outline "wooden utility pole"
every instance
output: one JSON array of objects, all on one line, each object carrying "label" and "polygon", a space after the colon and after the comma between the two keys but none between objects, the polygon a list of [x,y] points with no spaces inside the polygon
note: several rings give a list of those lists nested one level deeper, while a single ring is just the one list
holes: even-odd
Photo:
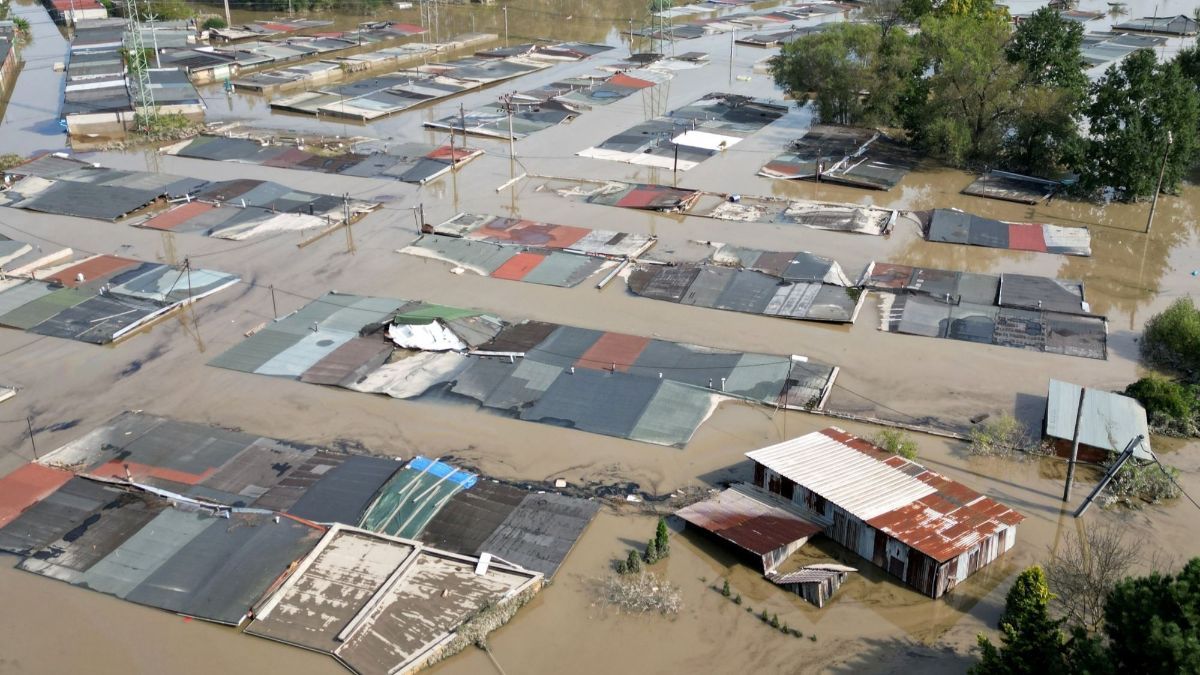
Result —
[{"label": "wooden utility pole", "polygon": [[1164,153],[1160,169],[1160,173],[1153,197],[1145,231],[1147,235],[1150,230],[1155,212],[1159,195],[1164,177],[1170,150],[1173,144],[1173,134],[1168,130],[1167,135],[1168,140]]},{"label": "wooden utility pole", "polygon": [[1084,407],[1084,403],[1086,395],[1086,388],[1081,387],[1072,440],[1072,445],[1065,484],[1063,498],[1064,503],[1070,501],[1074,473],[1078,456],[1079,440]]}]

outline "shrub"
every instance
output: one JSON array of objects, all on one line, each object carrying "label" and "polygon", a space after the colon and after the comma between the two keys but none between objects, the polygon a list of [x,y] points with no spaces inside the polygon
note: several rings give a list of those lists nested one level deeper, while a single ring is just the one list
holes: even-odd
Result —
[{"label": "shrub", "polygon": [[222,17],[214,16],[205,20],[201,26],[203,30],[222,29],[229,27],[227,23]]},{"label": "shrub", "polygon": [[664,559],[668,557],[670,553],[669,532],[665,518],[660,517],[657,524],[655,536],[655,542],[658,559]]},{"label": "shrub", "polygon": [[[1153,503],[1177,498],[1180,494],[1172,479],[1178,477],[1179,471],[1173,467],[1161,467],[1155,461],[1137,465],[1131,459],[1117,473],[1107,487],[1106,491],[1119,500],[1127,503],[1137,500]],[[1108,462],[1115,461],[1116,454]]]},{"label": "shrub", "polygon": [[768,613],[766,609],[763,609],[761,613],[760,618],[763,622],[767,622],[769,621],[769,617]]},{"label": "shrub", "polygon": [[639,573],[641,570],[641,560],[638,552],[634,549],[630,549],[625,563],[626,573]]},{"label": "shrub", "polygon": [[644,561],[648,564],[653,564],[658,561],[659,558],[655,539],[651,538],[648,542],[644,556]]},{"label": "shrub", "polygon": [[731,594],[730,585],[727,579],[725,579],[721,591],[722,595],[729,598]]},{"label": "shrub", "polygon": [[1137,400],[1146,410],[1150,424],[1155,432],[1176,436],[1193,436],[1200,435],[1196,418],[1200,415],[1200,405],[1195,387],[1182,384],[1157,374],[1152,374],[1129,385],[1123,393]]},{"label": "shrub", "polygon": [[910,460],[915,460],[918,455],[918,446],[909,433],[899,429],[885,429],[878,432],[872,440],[873,443],[891,454],[895,454]]},{"label": "shrub", "polygon": [[734,597],[734,603],[738,605],[741,605],[743,601],[741,596],[742,595],[738,594]]},{"label": "shrub", "polygon": [[780,623],[777,614],[773,614],[771,618],[769,623],[771,627],[776,628],[780,628]]},{"label": "shrub", "polygon": [[1200,375],[1200,313],[1189,296],[1178,300],[1167,309],[1147,322],[1141,344],[1141,353],[1146,363],[1160,368],[1180,373],[1190,382],[1196,382]]},{"label": "shrub", "polygon": [[1010,456],[1027,450],[1027,430],[1023,424],[1010,414],[1004,414],[986,423],[972,428],[969,434],[970,445],[969,452],[974,455],[997,456]]}]

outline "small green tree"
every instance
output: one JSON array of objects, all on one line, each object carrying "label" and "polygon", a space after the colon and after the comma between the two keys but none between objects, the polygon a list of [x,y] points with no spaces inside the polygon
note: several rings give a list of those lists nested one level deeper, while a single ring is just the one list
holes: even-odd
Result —
[{"label": "small green tree", "polygon": [[228,27],[227,23],[223,18],[216,16],[211,16],[204,21],[202,25],[202,30],[223,29]]},{"label": "small green tree", "polygon": [[873,439],[873,443],[891,454],[895,454],[914,461],[918,455],[918,447],[914,439],[905,431],[898,429],[884,429],[877,433]]},{"label": "small green tree", "polygon": [[985,635],[978,636],[978,644],[982,654],[982,661],[971,669],[972,675],[1037,675],[1066,672],[1063,660],[1064,637],[1060,629],[1062,622],[1051,617],[1048,608],[1052,597],[1041,566],[1034,566],[1021,573],[1007,594],[1005,608],[999,623],[1001,644],[998,648]]},{"label": "small green tree", "polygon": [[1200,313],[1189,295],[1177,300],[1167,309],[1151,318],[1146,324],[1140,347],[1143,358],[1149,365],[1180,374],[1190,383],[1200,382]]},{"label": "small green tree", "polygon": [[652,538],[648,541],[644,556],[644,561],[648,564],[655,564],[659,559],[655,538]]},{"label": "small green tree", "polygon": [[635,549],[631,549],[628,554],[625,563],[625,568],[627,573],[639,573],[641,570],[641,560],[639,554]]},{"label": "small green tree", "polygon": [[769,624],[772,627],[777,629],[781,626],[777,614],[772,614]]},{"label": "small green tree", "polygon": [[730,597],[731,593],[730,585],[728,579],[725,579],[721,591],[722,595],[726,597]]},{"label": "small green tree", "polygon": [[769,615],[766,609],[764,608],[761,613],[760,618],[763,622],[769,622]]},{"label": "small green tree", "polygon": [[660,517],[657,524],[655,536],[655,542],[658,559],[664,559],[668,557],[670,553],[669,530],[665,518]]}]

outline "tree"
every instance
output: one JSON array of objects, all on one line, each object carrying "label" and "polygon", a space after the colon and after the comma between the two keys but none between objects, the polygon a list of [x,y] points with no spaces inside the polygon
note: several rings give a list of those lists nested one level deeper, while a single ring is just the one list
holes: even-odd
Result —
[{"label": "tree", "polygon": [[1146,577],[1128,578],[1117,583],[1108,598],[1105,608],[1105,629],[1109,639],[1109,658],[1117,672],[1144,673],[1200,673],[1200,558],[1192,558],[1176,576],[1153,573]]},{"label": "tree", "polygon": [[1197,387],[1182,384],[1156,373],[1150,374],[1127,386],[1123,393],[1135,399],[1145,408],[1152,430],[1158,433],[1183,437],[1200,435],[1200,398],[1197,393]]},{"label": "tree", "polygon": [[1090,526],[1082,537],[1070,533],[1064,544],[1052,553],[1045,572],[1050,586],[1054,591],[1053,603],[1069,625],[1081,627],[1091,633],[1098,633],[1103,627],[1106,600],[1117,581],[1125,577],[1138,559],[1141,542],[1126,538],[1123,525]]},{"label": "tree", "polygon": [[222,29],[227,28],[227,23],[223,18],[216,16],[211,16],[204,21],[202,25],[202,30]]},{"label": "tree", "polygon": [[1200,382],[1200,313],[1189,295],[1177,300],[1167,309],[1151,318],[1146,324],[1140,346],[1143,359],[1149,365],[1180,374],[1190,383]]},{"label": "tree", "polygon": [[725,579],[721,591],[722,595],[726,597],[730,597],[731,593],[730,585],[728,579]]},{"label": "tree", "polygon": [[972,675],[1017,675],[1027,673],[1031,675],[1050,675],[1067,672],[1064,656],[1065,639],[1060,628],[1063,622],[1050,617],[1048,608],[1052,597],[1042,569],[1036,565],[1020,573],[1007,595],[1005,608],[999,623],[1001,646],[996,648],[986,636],[980,635],[977,640],[982,653],[982,661],[971,669]]},{"label": "tree", "polygon": [[1182,48],[1176,57],[1175,62],[1179,67],[1182,74],[1200,89],[1200,46],[1194,45],[1193,46]]},{"label": "tree", "polygon": [[631,549],[624,564],[624,573],[640,573],[641,569],[641,560],[637,550]]},{"label": "tree", "polygon": [[669,532],[665,518],[660,517],[656,529],[655,538],[655,542],[658,559],[662,559],[667,558],[670,554]]},{"label": "tree", "polygon": [[1164,191],[1174,192],[1194,161],[1197,151],[1197,128],[1200,123],[1200,97],[1194,83],[1185,78],[1177,62],[1158,64],[1153,50],[1139,50],[1110,68],[1092,88],[1092,101],[1087,110],[1090,134],[1081,166],[1081,186],[1087,190],[1114,189],[1121,200],[1133,200],[1152,196],[1162,169]]},{"label": "tree", "polygon": [[1005,413],[988,422],[971,428],[968,435],[970,443],[968,451],[974,455],[997,456],[1007,457],[1029,450],[1028,429],[1012,415]]},{"label": "tree", "polygon": [[1079,163],[1082,146],[1078,128],[1087,96],[1088,79],[1084,73],[1081,52],[1083,30],[1079,23],[1062,18],[1058,11],[1044,6],[1020,24],[1005,50],[1008,61],[1021,66],[1021,104],[1016,112],[1011,132],[1005,137],[1002,160],[1006,168],[1015,171],[1045,176],[1051,176]]},{"label": "tree", "polygon": [[1005,24],[991,18],[968,16],[928,16],[921,23],[920,46],[932,70],[905,99],[903,109],[904,125],[915,144],[929,154],[956,166],[990,162],[995,159],[1020,101],[1018,89],[1022,69],[1006,59],[1004,47],[1010,32]]},{"label": "tree", "polygon": [[651,538],[648,542],[644,556],[644,561],[648,564],[653,564],[659,560],[655,539]]},{"label": "tree", "polygon": [[901,95],[920,68],[920,60],[915,49],[915,39],[902,31],[886,31],[876,24],[838,23],[818,33],[806,35],[784,46],[780,54],[772,59],[771,68],[775,83],[799,99],[813,93],[819,120],[831,124],[893,124],[897,118],[896,109]]}]

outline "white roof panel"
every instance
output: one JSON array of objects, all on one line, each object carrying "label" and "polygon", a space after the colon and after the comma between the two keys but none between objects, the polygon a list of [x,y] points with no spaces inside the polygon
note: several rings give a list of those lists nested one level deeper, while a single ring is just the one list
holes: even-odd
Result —
[{"label": "white roof panel", "polygon": [[768,447],[746,453],[747,457],[821,496],[864,521],[905,506],[935,492],[935,488],[898,469],[893,467],[822,432],[818,431]]}]

